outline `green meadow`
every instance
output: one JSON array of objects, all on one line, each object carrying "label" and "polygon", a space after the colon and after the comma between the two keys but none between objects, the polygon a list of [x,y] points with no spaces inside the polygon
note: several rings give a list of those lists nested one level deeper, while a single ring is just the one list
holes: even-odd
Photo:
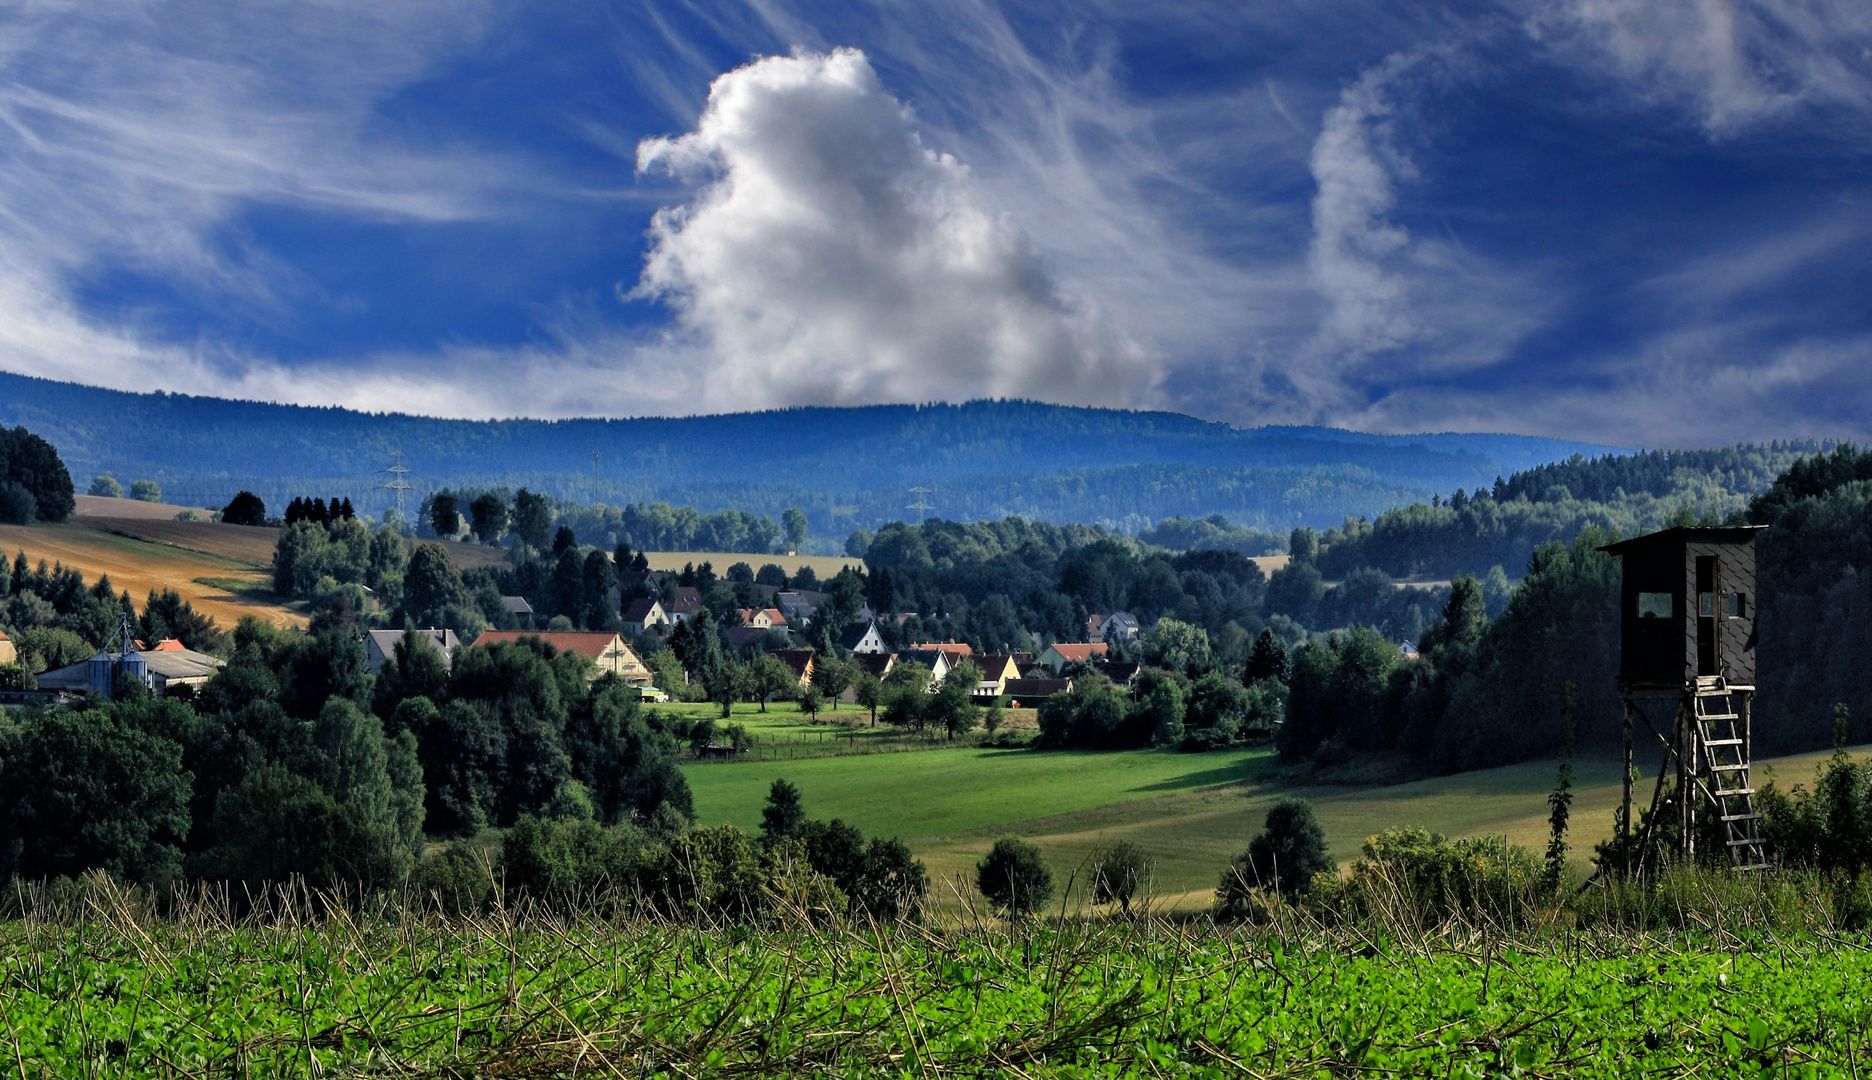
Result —
[{"label": "green meadow", "polygon": [[[1388,785],[1327,785],[1292,782],[1267,748],[1192,755],[1172,750],[1043,752],[970,748],[812,759],[686,765],[699,820],[756,829],[771,781],[782,777],[800,787],[809,817],[843,819],[871,835],[902,836],[928,865],[941,899],[951,902],[968,891],[968,873],[997,837],[1011,832],[1039,844],[1063,881],[1100,847],[1128,839],[1154,858],[1153,890],[1158,902],[1178,909],[1206,906],[1222,870],[1260,828],[1268,808],[1280,797],[1294,794],[1313,801],[1332,853],[1343,864],[1356,857],[1364,838],[1394,826],[1415,825],[1456,836],[1493,834],[1539,852],[1548,841],[1547,797],[1556,779],[1557,761],[1543,761]],[[1575,870],[1589,872],[1593,844],[1609,837],[1620,792],[1616,760],[1587,759],[1576,762],[1571,840]],[[1809,780],[1823,754],[1761,762],[1784,786]],[[1657,762],[1641,760],[1641,773],[1648,774]]]}]

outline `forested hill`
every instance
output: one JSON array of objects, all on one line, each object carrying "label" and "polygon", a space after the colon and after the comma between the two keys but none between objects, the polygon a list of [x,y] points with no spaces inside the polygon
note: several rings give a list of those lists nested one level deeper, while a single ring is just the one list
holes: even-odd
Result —
[{"label": "forested hill", "polygon": [[1491,486],[1498,477],[1607,447],[1520,436],[1452,434],[1378,436],[1321,428],[1279,427],[1240,429],[1176,414],[1065,407],[1013,400],[949,405],[807,408],[687,418],[463,421],[162,394],[134,394],[0,373],[0,424],[25,425],[55,444],[82,487],[95,472],[159,481],[169,501],[217,506],[244,487],[273,503],[306,492],[345,496],[367,514],[389,506],[385,471],[400,450],[417,494],[442,487],[522,484],[563,498],[612,503],[651,500],[776,514],[789,504],[806,508],[816,537],[835,537],[904,516],[910,488],[925,487],[934,514],[967,521],[1019,514],[1043,520],[1096,522],[1133,532],[1164,517],[1224,514],[1237,523],[1279,530],[1297,524],[1327,525],[1441,492]]}]

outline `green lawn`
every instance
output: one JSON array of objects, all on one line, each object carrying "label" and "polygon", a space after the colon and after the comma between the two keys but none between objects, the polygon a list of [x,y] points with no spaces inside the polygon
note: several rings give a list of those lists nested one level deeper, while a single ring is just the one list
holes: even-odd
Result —
[{"label": "green lawn", "polygon": [[[1547,843],[1547,796],[1555,781],[1556,762],[1541,761],[1387,786],[1299,786],[1282,782],[1266,748],[1200,755],[1161,750],[1093,753],[960,749],[794,761],[691,765],[685,768],[702,823],[730,821],[754,831],[771,780],[782,776],[800,787],[809,817],[842,818],[870,835],[903,836],[929,868],[942,900],[966,891],[969,871],[998,835],[1013,832],[1039,844],[1062,881],[1099,848],[1126,839],[1155,859],[1154,890],[1160,901],[1183,907],[1205,906],[1222,870],[1258,830],[1275,799],[1295,794],[1313,801],[1333,856],[1343,864],[1357,857],[1362,840],[1389,827],[1414,824],[1453,836],[1499,834],[1538,853]],[[1576,763],[1571,836],[1573,867],[1585,875],[1595,842],[1609,837],[1620,788],[1616,761],[1592,758]],[[1758,763],[1783,787],[1810,781],[1814,767],[1825,755],[1811,754]],[[1645,758],[1640,767],[1649,775],[1658,763]],[[1645,781],[1638,796],[1648,800],[1651,785]]]},{"label": "green lawn", "polygon": [[1171,750],[1112,753],[1007,751],[959,749],[793,761],[690,765],[685,768],[700,819],[705,823],[732,822],[750,830],[758,828],[761,808],[772,780],[785,777],[802,790],[808,815],[821,819],[841,818],[870,834],[922,837],[990,828],[1167,794],[1215,788],[1249,779],[1251,763],[1265,764],[1269,751],[1247,750],[1210,754],[1182,754]]}]

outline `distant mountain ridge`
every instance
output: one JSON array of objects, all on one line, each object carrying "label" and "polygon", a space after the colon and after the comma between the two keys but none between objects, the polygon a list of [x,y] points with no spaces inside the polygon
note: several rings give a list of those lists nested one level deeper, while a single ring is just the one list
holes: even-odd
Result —
[{"label": "distant mountain ridge", "polygon": [[1312,427],[1236,428],[1179,414],[1058,406],[1025,401],[803,408],[675,418],[472,421],[113,390],[0,373],[0,424],[26,425],[58,446],[82,491],[94,473],[158,480],[170,501],[216,506],[246,487],[269,502],[303,493],[349,496],[362,512],[378,513],[393,503],[384,471],[401,450],[415,496],[442,487],[524,485],[568,499],[616,503],[647,500],[775,513],[791,504],[806,508],[817,536],[903,518],[918,486],[940,516],[964,520],[1020,514],[1045,520],[1096,522],[1132,532],[1166,516],[1222,514],[1241,524],[1280,529],[1299,523],[1326,524],[1459,487],[1471,490],[1535,465],[1612,451],[1613,447],[1525,436],[1450,433],[1388,436]]}]

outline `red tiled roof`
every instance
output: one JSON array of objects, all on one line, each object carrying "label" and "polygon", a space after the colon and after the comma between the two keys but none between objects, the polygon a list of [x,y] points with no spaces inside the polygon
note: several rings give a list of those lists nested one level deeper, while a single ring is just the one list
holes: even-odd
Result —
[{"label": "red tiled roof", "polygon": [[151,651],[161,652],[180,651],[188,651],[182,643],[175,639],[161,639],[154,647]]},{"label": "red tiled roof", "polygon": [[947,642],[937,643],[920,643],[913,646],[914,649],[939,651],[949,655],[951,662],[974,655],[972,647],[966,643]]},{"label": "red tiled roof", "polygon": [[1102,642],[1095,643],[1056,643],[1050,647],[1069,663],[1087,661],[1094,655],[1103,656],[1107,654],[1109,648]]}]

